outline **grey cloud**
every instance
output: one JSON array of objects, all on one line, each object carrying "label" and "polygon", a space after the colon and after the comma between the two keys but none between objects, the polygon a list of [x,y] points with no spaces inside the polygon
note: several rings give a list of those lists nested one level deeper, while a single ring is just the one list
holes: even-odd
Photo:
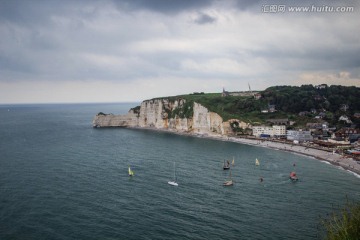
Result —
[{"label": "grey cloud", "polygon": [[[186,38],[192,38],[186,35],[189,29],[180,29],[175,26],[169,33],[163,34],[162,29],[152,32],[149,21],[145,21],[141,27],[128,24],[131,21],[119,22],[119,27],[110,32],[102,32],[100,27],[95,30],[82,25],[82,19],[96,18],[96,9],[101,7],[100,1],[7,1],[1,0],[0,5],[0,24],[6,25],[8,21],[14,22],[27,32],[13,36],[9,33],[16,30],[1,32],[2,40],[0,44],[0,71],[10,75],[15,72],[28,73],[33,79],[50,76],[60,79],[90,79],[88,78],[127,80],[165,75],[170,76],[193,76],[199,78],[207,78],[216,74],[219,79],[235,77],[229,73],[205,73],[180,69],[179,66],[183,59],[190,59],[200,62],[205,62],[209,58],[227,58],[235,49],[224,50],[227,46],[219,46],[219,53],[210,53],[205,50],[191,54],[185,50],[144,53],[128,52],[126,48],[126,43],[136,41],[142,38],[146,39],[166,37],[170,39],[177,37],[178,31],[182,31]],[[276,46],[264,45],[262,50],[251,52],[250,48],[243,50],[250,54],[244,57],[265,59],[274,66],[274,72],[288,70],[315,70],[319,69],[338,70],[346,68],[359,68],[360,62],[360,56],[358,40],[357,36],[347,35],[336,43],[319,48],[318,46],[311,47],[315,40],[325,35],[316,32],[310,25],[308,30],[316,33],[308,39],[305,39],[307,44],[296,49],[295,45],[285,48],[286,40],[277,37],[265,38],[265,44],[276,41]],[[215,5],[222,6],[223,1],[201,0],[133,0],[113,1],[109,0],[104,3],[114,3],[123,9],[145,9],[166,14],[175,14],[183,11],[192,10],[198,13],[193,22],[197,24],[207,24],[216,22],[217,18],[202,9]],[[82,53],[141,59],[133,62],[129,60],[122,66],[111,68],[88,64],[79,57]],[[240,0],[228,3],[238,9],[248,9],[262,3],[261,1]],[[71,24],[64,27],[55,26],[49,19],[55,15],[70,19]],[[159,14],[148,14],[153,18],[155,23],[161,20],[173,18]],[[327,31],[340,33],[331,23]],[[298,36],[302,34],[300,29],[290,34]],[[89,11],[82,11],[87,6],[91,7]],[[239,56],[229,56],[233,59],[239,59]],[[298,0],[287,0],[297,4]],[[224,5],[223,11],[231,7]],[[297,15],[297,18],[306,17],[305,15]],[[275,18],[283,15],[271,15]],[[105,29],[107,23],[101,23]],[[15,40],[19,40],[19,45],[15,44]],[[289,18],[289,25],[294,22]],[[128,17],[137,15],[131,13]],[[350,39],[355,40],[347,44]],[[303,24],[298,22],[295,26]]]},{"label": "grey cloud", "polygon": [[294,48],[294,50],[281,48],[280,46],[272,46],[265,46],[263,50],[252,50],[248,52],[251,57],[261,57],[268,60],[277,69],[284,69],[292,71],[296,71],[300,70],[305,71],[309,71],[321,69],[324,70],[334,70],[341,71],[341,69],[356,68],[360,68],[360,48],[355,48],[357,47],[347,49],[339,46],[339,49],[335,49],[336,45],[324,47],[314,45],[301,48],[299,51]]},{"label": "grey cloud", "polygon": [[184,11],[197,9],[209,6],[211,6],[214,0],[118,0],[120,1],[114,0],[114,3],[119,7],[123,9],[128,9],[132,10],[145,9],[152,11],[168,14],[175,14]]},{"label": "grey cloud", "polygon": [[40,24],[46,24],[48,20],[49,15],[50,15],[54,12],[64,12],[63,9],[66,5],[64,4],[60,4],[59,5],[60,1],[29,1],[13,0],[15,1],[9,0],[0,1],[0,20],[28,25],[33,23]]},{"label": "grey cloud", "polygon": [[204,13],[199,13],[199,14],[195,20],[193,21],[196,23],[201,25],[206,24],[212,23],[216,21],[216,18]]},{"label": "grey cloud", "polygon": [[[16,23],[17,24],[21,24],[25,26],[37,25],[41,25],[46,26],[50,21],[50,17],[55,15],[64,16],[75,16],[83,18],[92,18],[96,13],[96,9],[104,5],[107,1],[95,0],[91,0],[87,1],[81,0],[64,0],[60,1],[50,0],[47,1],[37,0],[26,1],[22,0],[0,0],[0,21]],[[94,8],[92,12],[85,6],[90,6]]]},{"label": "grey cloud", "polygon": [[241,10],[246,10],[262,2],[261,0],[229,0],[225,1],[219,0],[114,0],[115,4],[122,9],[137,10],[142,9],[146,9],[151,11],[158,12],[166,14],[174,14],[179,13],[184,11],[195,10],[199,10],[216,5],[218,7],[228,7],[235,8]]},{"label": "grey cloud", "polygon": [[261,5],[280,5],[278,4],[293,6],[307,6],[310,4],[312,4],[320,6],[324,5],[343,6],[349,6],[358,4],[357,0],[331,0],[333,1],[325,0],[300,0],[302,1],[294,0],[229,0],[225,1],[217,0],[113,0],[115,4],[123,9],[125,8],[131,10],[146,9],[152,11],[159,12],[167,14],[174,14],[185,11],[192,10],[200,10],[204,8],[216,5],[218,7],[222,7],[235,8],[242,11],[245,10],[252,10],[257,12],[261,12]]},{"label": "grey cloud", "polygon": [[242,10],[247,9],[253,6],[258,5],[260,5],[258,4],[264,1],[260,0],[235,0],[235,7]]}]

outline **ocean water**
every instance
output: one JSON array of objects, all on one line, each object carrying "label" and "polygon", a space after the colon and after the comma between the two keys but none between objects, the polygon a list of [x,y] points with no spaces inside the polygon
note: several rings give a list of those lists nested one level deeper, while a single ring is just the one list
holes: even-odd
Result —
[{"label": "ocean water", "polygon": [[[21,105],[0,105],[0,239],[193,239],[318,239],[320,232],[320,219],[345,203],[347,198],[351,201],[360,201],[360,179],[348,172],[314,159],[302,156],[264,148],[240,144],[139,129],[114,128],[110,129],[92,129],[92,117],[99,112],[126,113],[129,108],[137,104],[117,104]],[[231,187],[223,187],[222,183],[228,178],[229,172],[222,170],[222,161],[234,159],[236,163],[231,172],[235,184]],[[294,169],[301,180],[293,184],[287,177]],[[171,186],[166,183],[173,179],[175,161],[178,187]],[[132,178],[127,175],[127,169],[130,164],[136,175]],[[261,164],[258,168],[254,163],[257,157]],[[263,182],[258,181],[260,177],[264,178]]]}]

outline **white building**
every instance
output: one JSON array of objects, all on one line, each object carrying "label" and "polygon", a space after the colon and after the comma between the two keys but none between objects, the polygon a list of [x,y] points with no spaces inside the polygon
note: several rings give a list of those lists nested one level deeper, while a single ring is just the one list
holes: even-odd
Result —
[{"label": "white building", "polygon": [[286,126],[284,125],[274,125],[273,128],[273,135],[278,137],[285,136],[286,136]]},{"label": "white building", "polygon": [[308,141],[312,141],[313,139],[313,138],[310,131],[302,131],[288,130],[287,133],[287,140],[292,140],[290,141],[296,140],[300,142]]},{"label": "white building", "polygon": [[344,121],[349,124],[353,122],[345,115],[341,115],[343,116],[340,116],[339,121]]},{"label": "white building", "polygon": [[267,134],[271,136],[273,135],[273,131],[272,127],[264,126],[254,126],[253,129],[253,135],[258,137],[262,134]]},{"label": "white building", "polygon": [[260,137],[262,133],[263,134],[270,135],[271,137],[276,136],[286,136],[286,126],[282,125],[274,125],[273,127],[267,126],[254,126],[252,130],[253,130],[253,135],[257,137]]}]

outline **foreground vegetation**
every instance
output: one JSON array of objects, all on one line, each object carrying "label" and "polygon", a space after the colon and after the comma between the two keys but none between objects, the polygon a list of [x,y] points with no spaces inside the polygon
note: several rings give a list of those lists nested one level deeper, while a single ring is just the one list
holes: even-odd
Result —
[{"label": "foreground vegetation", "polygon": [[322,221],[322,224],[325,230],[326,234],[324,238],[326,240],[360,240],[360,203],[350,203],[348,202],[339,212],[335,212],[329,215],[328,218]]}]

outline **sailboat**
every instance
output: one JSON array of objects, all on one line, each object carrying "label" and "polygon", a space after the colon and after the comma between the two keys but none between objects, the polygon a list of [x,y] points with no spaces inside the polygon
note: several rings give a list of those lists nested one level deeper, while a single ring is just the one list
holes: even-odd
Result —
[{"label": "sailboat", "polygon": [[260,163],[258,159],[256,157],[255,165],[258,166],[260,165]]},{"label": "sailboat", "polygon": [[223,170],[229,170],[230,169],[230,165],[229,161],[224,162],[226,161],[224,160],[223,166]]},{"label": "sailboat", "polygon": [[230,180],[225,181],[223,184],[223,186],[232,186],[233,185],[233,181],[231,177],[231,170],[230,168],[229,178]]},{"label": "sailboat", "polygon": [[176,176],[175,165],[175,161],[174,164],[174,181],[170,181],[167,183],[174,186],[178,186],[178,183],[176,181]]},{"label": "sailboat", "polygon": [[129,165],[128,170],[129,177],[130,176],[134,176],[134,173],[131,169]]},{"label": "sailboat", "polygon": [[234,163],[234,158],[233,156],[232,166],[234,166],[235,162]]}]

